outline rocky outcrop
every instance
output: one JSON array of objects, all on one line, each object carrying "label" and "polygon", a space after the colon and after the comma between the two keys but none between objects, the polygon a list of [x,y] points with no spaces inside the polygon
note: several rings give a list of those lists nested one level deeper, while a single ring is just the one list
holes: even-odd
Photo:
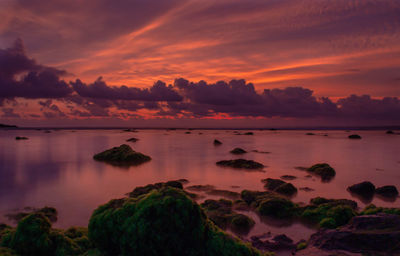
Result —
[{"label": "rocky outcrop", "polygon": [[112,148],[103,152],[94,155],[93,159],[100,161],[107,162],[114,165],[138,165],[147,162],[151,160],[151,157],[150,157],[139,152],[135,152],[129,145],[124,144],[120,146]]},{"label": "rocky outcrop", "polygon": [[235,159],[233,160],[226,160],[218,161],[216,164],[220,166],[230,167],[232,168],[243,169],[258,170],[263,168],[265,166],[262,164],[252,160],[240,159]]}]

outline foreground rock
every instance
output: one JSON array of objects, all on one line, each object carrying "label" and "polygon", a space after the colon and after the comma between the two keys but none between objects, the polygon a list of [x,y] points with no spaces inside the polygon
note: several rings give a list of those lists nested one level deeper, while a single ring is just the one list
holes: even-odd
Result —
[{"label": "foreground rock", "polygon": [[356,253],[361,253],[364,255],[398,255],[400,252],[400,215],[380,214],[354,217],[349,224],[339,229],[331,230],[322,230],[311,236],[308,247],[312,248],[313,247],[326,251],[341,250]]},{"label": "foreground rock", "polygon": [[229,152],[232,154],[244,154],[248,152],[241,148],[235,148]]},{"label": "foreground rock", "polygon": [[108,255],[222,255],[262,255],[257,250],[229,236],[210,222],[200,207],[185,194],[182,190],[170,187],[164,187],[159,190],[154,190],[145,195],[134,198],[128,198],[113,200],[95,210],[89,222],[89,237],[100,251]]},{"label": "foreground rock", "polygon": [[266,178],[268,179],[263,179],[262,181],[265,185],[263,186],[267,189],[275,192],[281,194],[288,196],[292,196],[297,193],[297,189],[293,184],[285,182],[285,181],[278,179]]},{"label": "foreground rock", "polygon": [[217,165],[222,166],[240,169],[250,169],[255,170],[264,168],[264,165],[255,161],[251,160],[240,159],[236,159],[234,160],[223,160],[216,163]]},{"label": "foreground rock", "polygon": [[309,172],[318,176],[320,176],[323,181],[328,181],[332,179],[336,174],[336,172],[329,164],[325,163],[318,163],[320,164],[316,164],[306,169]]},{"label": "foreground rock", "polygon": [[267,234],[269,233],[259,236],[253,236],[249,239],[251,239],[251,244],[256,248],[265,251],[273,251],[273,252],[285,250],[286,251],[293,251],[296,249],[297,245],[293,243],[293,240],[285,235],[286,234],[277,235],[271,238],[271,234]]},{"label": "foreground rock", "polygon": [[138,165],[146,162],[151,160],[151,157],[148,156],[138,152],[135,152],[129,145],[123,144],[121,146],[113,148],[97,154],[93,157],[95,160],[107,162],[116,165]]}]

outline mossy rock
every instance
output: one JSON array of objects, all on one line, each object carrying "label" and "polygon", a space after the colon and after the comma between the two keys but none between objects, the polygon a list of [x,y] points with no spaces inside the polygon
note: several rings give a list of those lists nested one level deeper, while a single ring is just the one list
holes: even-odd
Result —
[{"label": "mossy rock", "polygon": [[244,154],[248,152],[241,148],[235,148],[229,152],[232,154]]},{"label": "mossy rock", "polygon": [[235,232],[242,233],[246,233],[255,225],[255,221],[249,217],[243,214],[236,214],[231,218],[230,225],[231,229]]},{"label": "mossy rock", "polygon": [[94,212],[89,223],[89,236],[98,249],[110,255],[187,255],[191,256],[204,255],[262,255],[257,250],[234,239],[213,225],[208,219],[199,205],[190,199],[182,190],[171,187],[164,187],[158,190],[154,190],[147,194],[134,198],[126,198],[117,202],[110,202],[97,208]]},{"label": "mossy rock", "polygon": [[[313,199],[310,201],[315,203],[305,207],[302,212],[301,217],[305,220],[319,224],[319,226],[327,228],[335,228],[347,224],[353,217],[357,215],[353,207],[354,207],[350,199],[346,201],[342,199],[337,200],[333,199],[316,198],[318,199]],[[341,204],[339,203],[343,200]],[[324,202],[322,201],[327,200]]]},{"label": "mossy rock", "polygon": [[391,214],[400,215],[400,208],[392,208],[378,207],[372,204],[371,204],[367,206],[360,212],[360,215],[372,215],[376,214],[381,213]]},{"label": "mossy rock", "polygon": [[320,206],[318,205],[326,204],[330,207],[332,207],[340,205],[346,205],[350,207],[354,210],[356,210],[358,205],[357,204],[355,201],[347,199],[328,199],[321,197],[315,197],[317,198],[313,198],[310,200],[310,204],[313,205]]},{"label": "mossy rock", "polygon": [[399,193],[396,187],[392,185],[386,185],[388,186],[384,186],[376,188],[375,193],[383,197],[390,198],[394,198],[398,196],[399,194]]},{"label": "mossy rock", "polygon": [[148,156],[138,152],[135,152],[129,145],[123,144],[121,146],[113,148],[97,154],[95,154],[93,158],[96,160],[101,161],[107,162],[111,164],[118,165],[138,165],[147,162],[151,160],[151,157]]},{"label": "mossy rock", "polygon": [[232,160],[226,160],[218,161],[216,164],[220,166],[222,166],[240,169],[250,169],[254,170],[256,169],[260,169],[264,168],[264,165],[255,161],[251,160],[241,159],[236,159]]},{"label": "mossy rock", "polygon": [[325,163],[318,163],[320,164],[316,164],[308,168],[307,167],[307,171],[321,177],[323,181],[324,180],[328,181],[331,180],[336,174],[336,172],[329,164]]},{"label": "mossy rock", "polygon": [[182,181],[178,180],[171,180],[173,181],[162,182],[151,184],[145,185],[147,186],[142,186],[136,187],[133,191],[128,193],[127,195],[130,197],[138,197],[138,196],[146,194],[152,191],[152,190],[156,190],[160,189],[164,187],[173,187],[181,189],[183,189],[183,186]]},{"label": "mossy rock", "polygon": [[297,193],[297,189],[293,184],[285,182],[285,181],[278,179],[266,178],[268,179],[263,179],[262,182],[266,184],[263,186],[267,189],[275,192],[281,194],[288,196],[291,196]]},{"label": "mossy rock", "polygon": [[278,197],[272,197],[270,198],[265,200],[260,203],[257,209],[257,211],[261,214],[259,215],[277,218],[288,218],[293,217],[295,213],[296,205],[289,200],[284,198]]}]

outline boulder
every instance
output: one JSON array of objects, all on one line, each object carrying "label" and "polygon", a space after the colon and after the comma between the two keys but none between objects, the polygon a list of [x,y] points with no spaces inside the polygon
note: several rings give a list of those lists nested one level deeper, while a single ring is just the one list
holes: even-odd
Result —
[{"label": "boulder", "polygon": [[297,193],[297,189],[293,184],[285,182],[285,181],[278,179],[266,178],[268,179],[263,179],[262,182],[266,184],[263,186],[267,189],[275,192],[281,194],[288,196],[292,196]]},{"label": "boulder", "polygon": [[121,146],[112,148],[103,152],[96,154],[95,154],[93,158],[98,161],[102,161],[107,162],[111,164],[118,165],[138,165],[147,162],[151,160],[151,157],[148,156],[138,152],[135,152],[129,145],[123,144]]},{"label": "boulder", "polygon": [[213,143],[216,147],[217,146],[222,145],[222,142],[216,139],[215,139]]},{"label": "boulder", "polygon": [[251,169],[255,170],[264,168],[264,165],[255,161],[251,160],[241,159],[236,159],[232,160],[226,160],[218,161],[216,164],[220,166],[222,166],[240,169]]},{"label": "boulder", "polygon": [[348,191],[349,191],[354,194],[358,195],[365,198],[369,198],[372,197],[375,191],[375,187],[372,183],[368,181],[364,181],[364,182],[359,183],[348,187]]},{"label": "boulder", "polygon": [[15,140],[28,140],[28,138],[26,137],[21,136],[17,136],[16,138],[15,136]]},{"label": "boulder", "polygon": [[306,169],[309,172],[316,175],[321,177],[322,180],[330,181],[336,174],[336,172],[329,164],[325,163],[318,163],[320,164],[316,164]]},{"label": "boulder", "polygon": [[353,253],[361,253],[364,255],[397,255],[400,251],[400,216],[385,214],[377,214],[375,215],[357,216],[352,219],[350,223],[338,229],[324,229],[311,236],[309,243],[309,247],[314,247],[326,251],[340,250]]},{"label": "boulder", "polygon": [[230,153],[235,154],[244,154],[248,152],[241,148],[234,148],[234,149],[230,151]]},{"label": "boulder", "polygon": [[353,135],[349,135],[348,138],[351,139],[361,139],[362,137],[360,135],[356,134],[351,134]]},{"label": "boulder", "polygon": [[381,196],[389,198],[393,198],[398,196],[399,194],[399,193],[396,187],[392,185],[386,185],[388,186],[384,186],[376,188],[375,193]]},{"label": "boulder", "polygon": [[136,142],[140,139],[136,138],[133,137],[126,140],[128,142]]}]

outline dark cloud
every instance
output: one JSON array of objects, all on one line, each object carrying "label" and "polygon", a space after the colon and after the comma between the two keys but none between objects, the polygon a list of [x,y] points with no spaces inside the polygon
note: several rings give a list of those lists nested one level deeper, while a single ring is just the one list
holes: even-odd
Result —
[{"label": "dark cloud", "polygon": [[65,71],[39,65],[32,59],[28,58],[25,53],[22,42],[19,38],[15,43],[13,47],[5,49],[0,49],[0,99],[12,99],[18,97],[28,98],[32,99],[39,98],[61,98],[67,96],[73,92],[72,88],[64,81],[60,79],[60,76],[65,74]]},{"label": "dark cloud", "polygon": [[19,114],[15,113],[13,108],[4,108],[2,109],[3,115],[0,117],[7,118],[19,118],[20,116]]},{"label": "dark cloud", "polygon": [[128,100],[151,101],[181,101],[182,97],[177,92],[173,90],[172,86],[166,86],[166,84],[160,81],[156,82],[152,87],[143,89],[139,88],[123,86],[118,87],[116,86],[108,86],[100,76],[94,83],[87,85],[78,80],[70,83],[74,89],[80,96],[90,98],[106,99],[113,100]]}]

